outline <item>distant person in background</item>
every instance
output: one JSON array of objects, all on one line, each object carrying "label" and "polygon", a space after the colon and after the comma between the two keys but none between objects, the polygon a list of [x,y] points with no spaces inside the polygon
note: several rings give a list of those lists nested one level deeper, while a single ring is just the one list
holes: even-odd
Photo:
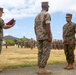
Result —
[{"label": "distant person in background", "polygon": [[[3,29],[7,29],[13,27],[15,25],[15,21],[12,25],[7,25],[5,24],[3,19],[1,18],[4,12],[3,13],[3,8],[0,7],[0,55],[1,53],[2,47],[3,35]],[[0,72],[2,72],[2,69],[0,67]]]},{"label": "distant person in background", "polygon": [[75,56],[74,55],[75,43],[75,39],[76,27],[76,23],[74,23],[70,20],[72,20],[72,14],[68,13],[67,15],[66,13],[66,22],[67,22],[63,27],[63,38],[64,50],[66,57],[66,58],[68,65],[63,68],[69,70],[74,69],[73,65]]},{"label": "distant person in background", "polygon": [[5,45],[7,50],[7,48],[8,44],[6,40],[6,44]]},{"label": "distant person in background", "polygon": [[38,72],[36,73],[41,74],[48,74],[52,72],[50,71],[45,69],[48,59],[50,55],[50,51],[51,47],[52,36],[51,32],[50,25],[51,18],[49,12],[48,14],[48,9],[49,7],[48,2],[42,2],[42,11],[36,16],[35,21],[35,33],[37,38],[38,46]]},{"label": "distant person in background", "polygon": [[32,50],[34,47],[34,41],[32,37],[30,40],[30,46]]}]

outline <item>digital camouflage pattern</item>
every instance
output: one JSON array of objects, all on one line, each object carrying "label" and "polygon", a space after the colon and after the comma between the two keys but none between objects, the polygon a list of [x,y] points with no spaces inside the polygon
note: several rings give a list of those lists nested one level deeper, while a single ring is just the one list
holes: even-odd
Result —
[{"label": "digital camouflage pattern", "polygon": [[64,44],[73,44],[75,40],[75,34],[76,24],[74,23],[68,24],[68,23],[64,25],[63,30],[63,34]]},{"label": "digital camouflage pattern", "polygon": [[[47,63],[48,58],[49,58],[51,46],[51,42],[48,42],[47,38],[48,40],[48,35],[46,30],[46,26],[48,22],[50,25],[51,18],[49,13],[44,10],[43,10],[36,16],[35,21],[35,23],[36,35],[38,43],[37,45],[38,47],[38,67],[42,68],[46,68],[45,67]],[[52,38],[52,33],[51,36]]]},{"label": "digital camouflage pattern", "polygon": [[65,24],[63,28],[63,38],[64,50],[66,57],[67,62],[70,63],[74,63],[74,55],[75,43],[74,45],[75,39],[75,34],[76,24],[72,22],[73,23],[68,24],[70,23]]},{"label": "digital camouflage pattern", "polygon": [[43,40],[48,39],[48,35],[46,29],[46,23],[50,23],[51,19],[50,14],[44,10],[43,10],[36,16],[35,21],[36,34],[37,40]]},{"label": "digital camouflage pattern", "polygon": [[3,33],[4,21],[3,22],[2,18],[0,18],[0,52],[1,54],[2,47],[2,43],[3,37]]},{"label": "digital camouflage pattern", "polygon": [[0,53],[1,55],[2,45],[2,41],[0,41]]},{"label": "digital camouflage pattern", "polygon": [[3,39],[3,31],[4,23],[3,19],[0,18],[0,41],[4,40]]},{"label": "digital camouflage pattern", "polygon": [[56,49],[60,50],[63,49],[63,41],[61,40],[56,40],[56,39],[52,41],[51,45],[51,49],[57,50]]},{"label": "digital camouflage pattern", "polygon": [[66,57],[67,62],[70,63],[74,63],[74,56],[75,58],[74,53],[75,45],[73,44],[69,45],[64,45],[64,50]]},{"label": "digital camouflage pattern", "polygon": [[31,37],[30,42],[30,46],[32,50],[34,47],[35,42]]},{"label": "digital camouflage pattern", "polygon": [[42,68],[46,68],[45,67],[47,63],[47,61],[50,55],[51,43],[46,40],[45,41],[39,40],[38,43],[38,66]]}]

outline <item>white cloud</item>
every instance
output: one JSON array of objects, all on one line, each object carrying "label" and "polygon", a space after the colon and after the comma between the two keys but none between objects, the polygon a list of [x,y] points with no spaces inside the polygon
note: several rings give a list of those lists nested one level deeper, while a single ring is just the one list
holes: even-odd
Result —
[{"label": "white cloud", "polygon": [[0,0],[0,7],[3,7],[5,12],[5,14],[3,16],[4,19],[8,19],[13,17],[18,19],[21,18],[31,17],[36,15],[41,9],[41,8],[40,5],[41,7],[41,2],[44,1],[48,1],[50,6],[50,12],[52,13],[61,12],[65,13],[66,12],[74,12],[72,13],[76,12],[76,0]]},{"label": "white cloud", "polygon": [[58,12],[56,11],[64,12],[68,12],[75,11],[76,12],[75,8],[76,10],[76,0],[52,0],[51,2],[50,0],[51,6],[51,12]]}]

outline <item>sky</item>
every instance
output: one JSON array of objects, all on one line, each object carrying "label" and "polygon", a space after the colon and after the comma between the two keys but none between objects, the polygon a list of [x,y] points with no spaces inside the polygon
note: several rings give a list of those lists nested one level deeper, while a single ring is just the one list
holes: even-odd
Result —
[{"label": "sky", "polygon": [[0,7],[3,7],[4,8],[4,12],[6,13],[4,13],[2,18],[4,19],[5,23],[7,23],[10,19],[14,18],[16,21],[16,22],[15,26],[10,29],[6,30],[4,30],[4,36],[8,35],[12,35],[12,36],[20,38],[24,36],[27,38],[31,38],[36,39],[36,37],[34,31],[34,20],[36,16],[41,10],[41,2],[45,1],[44,2],[48,1],[49,3],[50,9],[49,7],[49,12],[51,16],[51,25],[50,23],[51,27],[52,35],[53,39],[62,39],[62,30],[63,26],[66,22],[65,18],[66,14],[66,13],[70,13],[73,14],[73,18],[72,21],[75,22],[76,22],[76,0],[4,0],[0,0]]}]

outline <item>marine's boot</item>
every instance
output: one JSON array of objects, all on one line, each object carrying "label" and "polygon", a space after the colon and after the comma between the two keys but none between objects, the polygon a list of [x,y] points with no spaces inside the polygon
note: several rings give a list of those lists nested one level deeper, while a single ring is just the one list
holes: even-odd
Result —
[{"label": "marine's boot", "polygon": [[74,68],[72,62],[67,68],[67,70],[75,69]]},{"label": "marine's boot", "polygon": [[51,71],[49,70],[44,69],[46,68],[39,68],[38,72],[36,73],[41,74],[51,74]]},{"label": "marine's boot", "polygon": [[0,69],[0,73],[1,72],[4,70]]},{"label": "marine's boot", "polygon": [[68,64],[68,65],[64,67],[64,69],[68,69],[66,68],[71,64]]}]

